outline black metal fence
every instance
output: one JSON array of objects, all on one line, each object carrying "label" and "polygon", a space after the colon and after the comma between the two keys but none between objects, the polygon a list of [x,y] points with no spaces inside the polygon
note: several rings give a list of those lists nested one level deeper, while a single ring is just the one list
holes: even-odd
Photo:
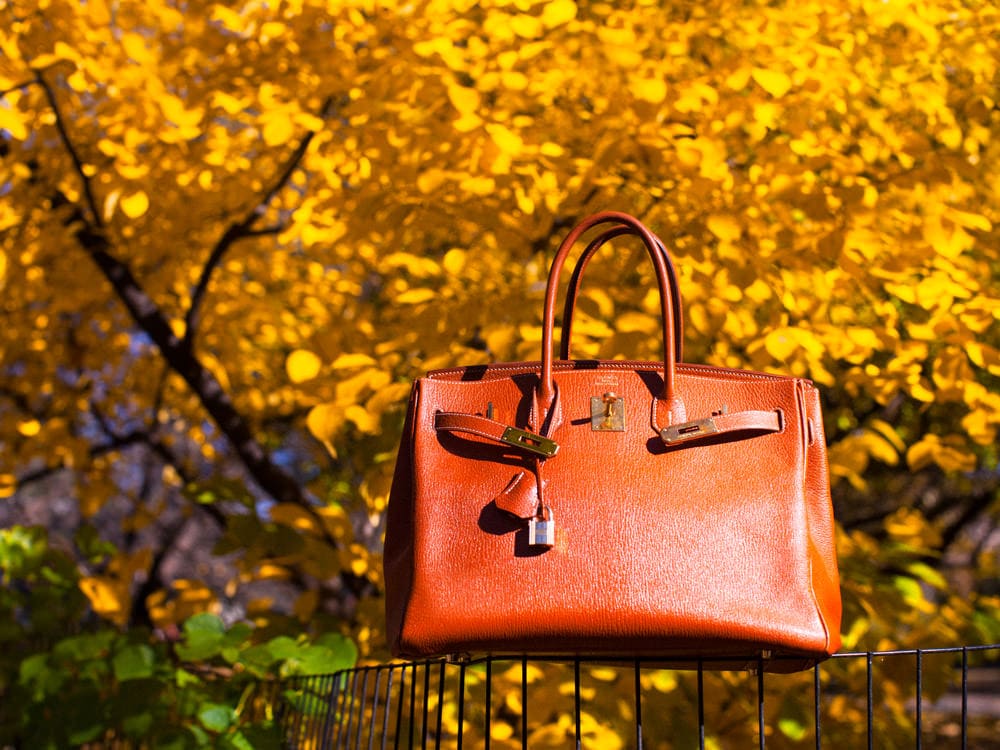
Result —
[{"label": "black metal fence", "polygon": [[897,748],[1000,748],[1000,645],[842,653],[806,672],[774,675],[758,668],[738,673],[714,669],[711,660],[700,660],[693,669],[673,670],[649,659],[534,657],[530,659],[488,658],[463,662],[429,661],[365,666],[325,676],[290,679],[282,684],[279,715],[287,747],[320,750],[347,748],[537,748],[541,747],[612,748]]}]

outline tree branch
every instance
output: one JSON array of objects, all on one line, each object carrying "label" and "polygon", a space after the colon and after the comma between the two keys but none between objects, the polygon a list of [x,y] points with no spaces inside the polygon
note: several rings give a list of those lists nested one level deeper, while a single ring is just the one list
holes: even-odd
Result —
[{"label": "tree branch", "polygon": [[26,88],[36,81],[36,79],[31,79],[12,85],[7,88],[0,91],[0,99],[8,94],[21,89]]},{"label": "tree branch", "polygon": [[55,116],[55,124],[62,143],[73,163],[74,169],[81,181],[87,205],[92,217],[92,225],[100,230],[103,226],[103,221],[94,196],[90,179],[86,174],[83,162],[69,136],[63,115],[60,110],[53,90],[40,71],[35,70],[35,79],[44,91],[47,100]]},{"label": "tree branch", "polygon": [[[58,133],[82,182],[90,218],[78,206],[73,217],[78,227],[74,236],[79,245],[100,270],[137,325],[156,345],[169,368],[179,375],[191,389],[220,430],[251,477],[260,489],[276,501],[298,505],[321,521],[300,485],[273,461],[254,435],[249,423],[237,409],[217,378],[194,354],[189,339],[190,327],[183,341],[175,335],[166,315],[138,281],[127,264],[113,255],[84,165],[71,140],[53,91],[37,70],[36,79],[43,88],[54,114]],[[201,287],[207,286],[208,276],[231,244],[244,232],[251,229],[262,211],[255,208],[240,222],[226,231],[227,241],[218,243],[202,275]],[[259,206],[265,206],[290,177],[315,134],[311,132],[303,140]],[[325,539],[334,549],[340,545],[330,535],[324,534]],[[323,114],[333,101],[329,98],[324,104]]]},{"label": "tree branch", "polygon": [[[227,228],[211,250],[191,295],[191,300],[185,319],[184,346],[193,347],[200,309],[212,275],[228,251],[237,241],[249,237],[281,232],[281,226],[257,230],[253,226],[265,213],[268,205],[288,182],[301,162],[310,144],[318,131],[309,131],[302,139],[268,189],[261,198],[244,217]],[[326,119],[333,105],[333,96],[326,98],[320,108],[318,117]]]}]

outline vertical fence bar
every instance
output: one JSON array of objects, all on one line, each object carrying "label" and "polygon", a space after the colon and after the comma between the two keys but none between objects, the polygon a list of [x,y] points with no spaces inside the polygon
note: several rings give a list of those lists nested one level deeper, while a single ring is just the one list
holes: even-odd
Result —
[{"label": "vertical fence bar", "polygon": [[357,732],[354,747],[361,748],[361,741],[364,724],[364,716],[367,703],[367,693],[370,673],[370,669],[366,668],[363,671],[363,676],[361,688],[360,701],[357,718]]},{"label": "vertical fence bar", "polygon": [[[380,666],[375,668],[375,684],[373,689],[371,715],[369,722],[368,739],[368,743],[367,750],[373,750],[376,724],[378,715],[379,705],[379,697],[382,674],[382,667]],[[359,737],[359,748],[360,746],[360,735]]]},{"label": "vertical fence bar", "polygon": [[968,736],[968,650],[963,647],[962,652],[961,698],[961,746],[962,750],[967,750]]},{"label": "vertical fence bar", "polygon": [[418,667],[415,662],[411,667],[410,696],[409,715],[408,742],[407,746],[408,750],[413,750],[414,744],[414,735],[416,719],[416,691],[417,685]]},{"label": "vertical fence bar", "polygon": [[764,670],[763,657],[758,657],[757,680],[758,726],[759,750],[765,750],[765,727],[764,704]]},{"label": "vertical fence bar", "polygon": [[458,715],[457,719],[458,723],[457,750],[462,750],[464,731],[465,690],[466,682],[466,670],[467,666],[464,662],[459,665],[458,711]]},{"label": "vertical fence bar", "polygon": [[697,670],[697,691],[698,713],[699,735],[699,750],[705,750],[705,725],[704,702],[704,665],[702,659],[698,659]]},{"label": "vertical fence bar", "polygon": [[528,750],[528,738],[527,727],[528,723],[527,700],[527,658],[522,658],[521,665],[521,722],[522,750]]},{"label": "vertical fence bar", "polygon": [[574,658],[574,714],[576,750],[582,750],[582,732],[581,709],[581,681],[580,658]]},{"label": "vertical fence bar", "polygon": [[640,663],[638,659],[633,662],[634,680],[635,726],[636,746],[637,750],[642,750],[643,746],[642,719],[642,700]]},{"label": "vertical fence bar", "polygon": [[430,662],[424,663],[424,686],[422,707],[421,744],[421,749],[426,750],[426,743],[429,732],[428,722],[429,720],[429,704],[430,682]]},{"label": "vertical fence bar", "polygon": [[446,663],[442,660],[439,664],[439,675],[436,714],[436,726],[435,749],[440,750],[443,731],[443,711],[445,691],[445,683]]},{"label": "vertical fence bar", "polygon": [[821,750],[822,735],[821,724],[821,691],[820,668],[819,663],[813,667],[814,679],[814,720],[815,746],[816,750]]},{"label": "vertical fence bar", "polygon": [[341,691],[341,682],[344,676],[344,672],[336,672],[331,679],[331,692],[326,702],[326,709],[324,717],[320,742],[320,750],[330,750],[334,725],[337,712],[336,708],[338,699]]},{"label": "vertical fence bar", "polygon": [[402,731],[402,722],[405,700],[405,693],[407,685],[406,678],[407,664],[402,664],[400,671],[399,698],[397,710],[396,723],[394,734],[394,739],[393,750],[398,750],[400,745],[400,739]]},{"label": "vertical fence bar", "polygon": [[321,740],[325,718],[325,707],[327,702],[324,696],[328,694],[329,675],[318,675],[312,679],[312,687],[315,691],[313,706],[313,714],[311,718],[308,733],[309,737],[314,739]]},{"label": "vertical fence bar", "polygon": [[866,689],[867,715],[867,746],[868,750],[873,750],[873,686],[872,663],[873,663],[872,652],[866,652],[866,678],[867,682]]},{"label": "vertical fence bar", "polygon": [[492,731],[492,657],[487,656],[485,666],[485,707],[484,730],[484,750],[490,750]]},{"label": "vertical fence bar", "polygon": [[923,666],[922,650],[916,649],[916,661],[915,710],[916,714],[915,721],[916,741],[915,745],[917,750],[921,750],[922,746],[922,713],[923,715],[922,698]]},{"label": "vertical fence bar", "polygon": [[[349,743],[352,730],[354,708],[358,683],[361,675],[360,670],[356,670],[353,675],[350,692],[349,699],[345,697],[345,705],[346,711],[341,718],[341,726],[344,730],[343,735],[343,739]],[[342,748],[340,727],[338,727],[337,747]],[[344,726],[344,720],[346,716],[346,726]]]},{"label": "vertical fence bar", "polygon": [[[301,696],[299,707],[295,708],[294,714],[286,726],[286,733],[291,735],[297,743],[301,736],[301,727],[303,719],[303,713],[301,709],[302,701]],[[301,678],[292,678],[290,685],[290,690],[294,695],[300,691]]]},{"label": "vertical fence bar", "polygon": [[386,693],[386,699],[384,709],[382,732],[380,748],[386,750],[386,743],[388,736],[389,721],[392,698],[392,691],[395,668],[391,665],[388,670]]}]

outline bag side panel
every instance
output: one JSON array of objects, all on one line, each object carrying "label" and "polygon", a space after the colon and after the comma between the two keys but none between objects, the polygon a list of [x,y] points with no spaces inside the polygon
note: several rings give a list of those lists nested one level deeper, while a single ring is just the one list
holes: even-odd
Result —
[{"label": "bag side panel", "polygon": [[383,562],[385,590],[386,635],[390,650],[395,655],[399,656],[401,647],[400,638],[412,588],[413,556],[414,478],[413,458],[414,432],[420,401],[420,380],[412,388],[396,461],[387,509]]},{"label": "bag side panel", "polygon": [[841,632],[842,606],[836,546],[836,534],[831,497],[826,442],[819,393],[815,388],[807,386],[804,390],[805,409],[812,426],[812,443],[808,447],[806,485],[812,560],[813,584],[821,617],[826,625],[829,635],[828,652],[832,654],[841,647]]}]

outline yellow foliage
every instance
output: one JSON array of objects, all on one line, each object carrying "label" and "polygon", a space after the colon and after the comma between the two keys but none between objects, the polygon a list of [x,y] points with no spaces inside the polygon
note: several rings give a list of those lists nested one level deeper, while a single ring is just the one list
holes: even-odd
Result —
[{"label": "yellow foliage", "polygon": [[[0,333],[0,496],[29,496],[19,478],[58,470],[84,516],[93,517],[110,502],[137,503],[143,485],[195,515],[212,509],[247,527],[237,542],[249,572],[376,579],[389,479],[411,379],[430,367],[539,357],[541,300],[554,242],[575,219],[603,207],[635,212],[664,238],[678,265],[686,318],[685,359],[810,376],[823,391],[831,472],[839,502],[882,501],[900,476],[995,472],[1000,405],[1000,299],[995,284],[1000,213],[1000,123],[996,116],[1000,39],[996,9],[974,2],[703,3],[423,0],[407,3],[216,3],[183,12],[159,0],[12,2],[0,7],[0,275],[7,315]],[[659,357],[657,300],[643,256],[614,255],[603,270],[594,265],[580,298],[573,355]],[[269,525],[233,497],[199,510],[179,493],[190,474],[218,476],[251,465],[250,454],[264,462],[278,454],[302,497],[271,503]],[[922,616],[933,575],[898,564],[917,588],[865,567],[852,579],[849,642],[866,646],[888,636],[879,595]],[[84,578],[81,587],[97,613],[117,623],[129,616],[139,558]],[[193,582],[148,600],[160,623],[214,604]],[[890,514],[885,531],[896,543],[933,548],[935,531],[911,514]],[[332,585],[301,591],[293,611],[302,623],[355,605],[321,601],[345,589]],[[841,555],[851,564],[886,552],[847,533]],[[364,614],[355,632],[372,652],[380,649],[380,616]],[[118,260],[138,285],[126,293],[98,263]],[[182,344],[171,361],[152,337],[159,322]],[[228,401],[247,430],[234,431],[216,406]],[[589,744],[614,743],[596,721],[585,728]],[[590,676],[598,691],[616,686],[611,670]],[[121,523],[138,529],[156,516],[149,508]],[[355,612],[380,612],[379,602],[363,596]],[[550,741],[565,743],[567,727],[554,721]],[[676,684],[658,677],[657,689],[669,694]],[[913,619],[914,634],[933,632]]]},{"label": "yellow foliage", "polygon": [[215,593],[202,582],[188,579],[177,579],[172,582],[168,588],[156,591],[147,597],[146,604],[153,624],[159,628],[165,628],[170,625],[179,625],[192,616],[204,612],[218,613],[221,609]]},{"label": "yellow foliage", "polygon": [[286,371],[290,380],[294,383],[298,384],[315,378],[320,372],[322,365],[320,358],[313,352],[305,349],[299,349],[290,353],[286,360]]}]

